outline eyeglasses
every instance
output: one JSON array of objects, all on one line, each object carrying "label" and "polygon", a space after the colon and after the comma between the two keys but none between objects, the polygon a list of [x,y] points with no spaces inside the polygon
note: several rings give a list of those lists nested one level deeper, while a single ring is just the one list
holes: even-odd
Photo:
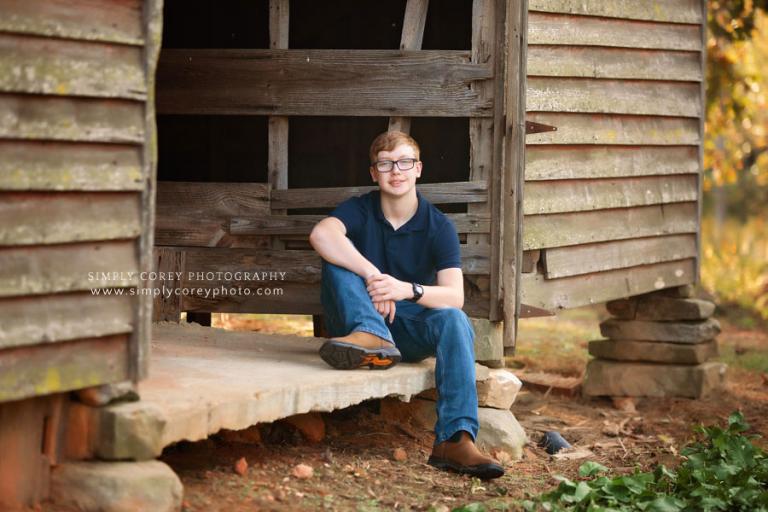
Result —
[{"label": "eyeglasses", "polygon": [[395,165],[397,165],[398,169],[402,171],[409,170],[413,168],[418,160],[414,158],[407,158],[395,161],[389,160],[382,160],[374,162],[374,166],[378,172],[383,173],[391,172],[394,168]]}]

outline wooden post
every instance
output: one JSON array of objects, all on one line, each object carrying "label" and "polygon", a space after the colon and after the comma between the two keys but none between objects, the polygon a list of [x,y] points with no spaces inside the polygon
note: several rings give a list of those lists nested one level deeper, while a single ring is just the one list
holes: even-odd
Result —
[{"label": "wooden post", "polygon": [[[425,26],[429,0],[408,0],[406,6],[401,37],[400,50],[420,50],[422,45],[424,29]],[[410,118],[404,117],[394,116],[390,118],[388,131],[400,131],[406,133],[410,133]]]},{"label": "wooden post", "polygon": [[155,271],[167,278],[155,281],[153,289],[160,289],[160,294],[154,298],[153,322],[168,321],[179,323],[181,312],[181,295],[176,295],[174,290],[180,286],[181,280],[176,278],[179,272],[183,273],[185,268],[185,252],[171,248],[157,247],[155,251]]},{"label": "wooden post", "polygon": [[[520,313],[520,282],[523,259],[522,254],[523,186],[524,182],[525,138],[526,129],[525,125],[527,60],[527,24],[528,0],[521,0],[510,4],[506,14],[506,34],[505,38],[506,54],[506,80],[505,95],[502,180],[501,187],[503,230],[501,236],[501,270],[503,296],[504,342],[509,354],[514,354],[518,320]],[[491,256],[495,258],[498,252],[494,251]]]},{"label": "wooden post", "polygon": [[[289,122],[287,116],[270,116],[268,122],[268,180],[271,190],[284,190],[288,188],[288,152]],[[287,49],[289,44],[289,0],[270,0],[269,9],[269,17],[270,49]],[[275,237],[272,242],[273,249],[284,249],[284,243]],[[287,210],[281,209],[271,209],[271,215],[285,215]]]}]

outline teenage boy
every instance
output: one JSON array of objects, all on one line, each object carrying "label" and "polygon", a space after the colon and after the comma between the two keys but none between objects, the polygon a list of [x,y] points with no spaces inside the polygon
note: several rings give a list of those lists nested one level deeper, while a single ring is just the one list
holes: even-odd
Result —
[{"label": "teenage boy", "polygon": [[373,369],[389,369],[400,361],[417,362],[429,356],[436,356],[435,376],[438,394],[435,444],[428,463],[436,467],[487,479],[499,477],[505,472],[497,461],[482,454],[474,444],[478,429],[478,403],[476,391],[474,359],[474,332],[467,316],[462,310],[464,299],[459,240],[453,223],[416,190],[416,181],[423,169],[418,143],[404,132],[391,131],[377,136],[370,147],[370,176],[380,189],[345,201],[313,228],[309,241],[322,258],[321,298],[327,328],[332,337],[320,349],[321,358],[336,369],[352,369],[366,366]]}]

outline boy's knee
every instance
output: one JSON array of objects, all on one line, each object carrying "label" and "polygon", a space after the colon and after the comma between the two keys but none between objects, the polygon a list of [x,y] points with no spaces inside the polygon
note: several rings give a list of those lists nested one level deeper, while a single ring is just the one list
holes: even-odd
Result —
[{"label": "boy's knee", "polygon": [[451,307],[449,308],[444,308],[437,310],[436,317],[436,323],[441,327],[449,325],[456,326],[466,327],[471,334],[472,340],[474,337],[474,332],[469,318],[464,311],[458,308]]}]

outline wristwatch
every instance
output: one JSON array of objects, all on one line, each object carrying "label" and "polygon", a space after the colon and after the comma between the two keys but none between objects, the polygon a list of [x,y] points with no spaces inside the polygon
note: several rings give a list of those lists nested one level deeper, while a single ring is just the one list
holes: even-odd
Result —
[{"label": "wristwatch", "polygon": [[420,284],[416,283],[412,283],[413,294],[414,294],[413,298],[407,299],[407,300],[412,302],[416,302],[423,296],[424,292],[423,286]]}]

